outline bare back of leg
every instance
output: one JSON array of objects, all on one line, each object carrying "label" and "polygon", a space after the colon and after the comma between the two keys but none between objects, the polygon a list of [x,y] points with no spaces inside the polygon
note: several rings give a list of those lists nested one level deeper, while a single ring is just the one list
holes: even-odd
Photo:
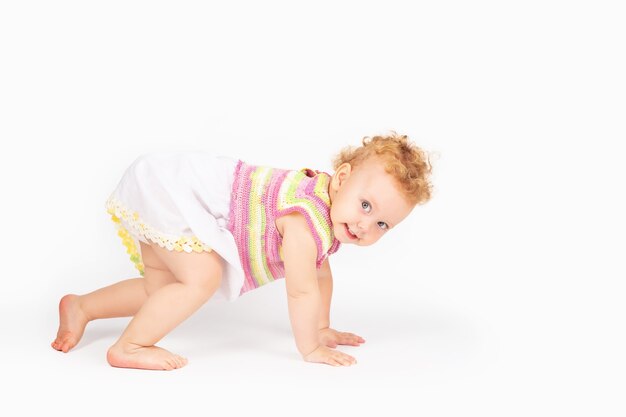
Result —
[{"label": "bare back of leg", "polygon": [[85,328],[89,321],[105,318],[133,316],[147,298],[143,277],[125,280],[84,295],[67,294],[59,302],[59,327],[56,338],[50,345],[55,349],[63,352],[67,352],[77,345],[82,337]]},{"label": "bare back of leg", "polygon": [[63,352],[67,352],[77,345],[81,338],[88,322],[97,319],[134,316],[147,299],[149,295],[164,285],[175,281],[174,277],[149,245],[141,243],[142,259],[150,265],[151,271],[149,281],[143,278],[127,279],[83,295],[67,294],[59,302],[59,327],[56,338],[50,345],[55,349]]}]

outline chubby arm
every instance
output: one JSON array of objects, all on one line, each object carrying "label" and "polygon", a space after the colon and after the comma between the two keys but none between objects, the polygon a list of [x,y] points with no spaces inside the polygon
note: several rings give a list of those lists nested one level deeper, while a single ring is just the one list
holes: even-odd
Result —
[{"label": "chubby arm", "polygon": [[317,246],[303,216],[299,214],[290,214],[283,220],[283,232],[282,253],[285,266],[286,290],[287,290],[289,314],[296,345],[303,357],[311,353],[319,346],[317,330],[320,304],[320,292],[317,284],[316,265]]},{"label": "chubby arm", "polygon": [[285,266],[285,274],[289,313],[292,329],[297,347],[305,361],[324,363],[336,366],[353,364],[357,361],[352,357],[339,351],[331,349],[320,344],[318,331],[319,327],[321,304],[321,297],[316,266],[317,246],[304,217],[297,212],[286,216],[282,221],[283,231],[282,253]]},{"label": "chubby arm", "polygon": [[320,309],[318,323],[318,339],[322,345],[335,349],[339,345],[345,345],[358,346],[366,341],[362,337],[352,333],[346,332],[341,332],[334,329],[330,328],[330,310],[333,287],[333,278],[328,258],[323,263],[318,271],[318,286],[320,293]]},{"label": "chubby arm", "polygon": [[330,310],[333,287],[333,280],[329,261],[327,258],[322,264],[320,268],[317,272],[318,282],[318,286],[320,293],[320,309],[318,323],[318,329],[320,330],[330,327]]}]

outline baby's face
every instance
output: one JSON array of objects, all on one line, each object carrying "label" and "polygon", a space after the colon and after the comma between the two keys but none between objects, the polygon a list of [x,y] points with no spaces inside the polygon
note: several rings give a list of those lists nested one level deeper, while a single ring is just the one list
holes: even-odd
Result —
[{"label": "baby's face", "polygon": [[373,244],[384,235],[387,231],[396,226],[410,213],[414,206],[407,202],[400,192],[392,176],[385,172],[383,164],[377,158],[370,158],[354,169],[348,164],[342,164],[333,175],[329,188],[329,193],[331,201],[331,209],[330,213],[335,237],[342,243],[348,243],[364,246]]}]

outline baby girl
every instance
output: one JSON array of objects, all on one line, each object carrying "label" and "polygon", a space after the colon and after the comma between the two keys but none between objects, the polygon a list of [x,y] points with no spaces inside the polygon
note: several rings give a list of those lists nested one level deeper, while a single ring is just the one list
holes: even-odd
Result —
[{"label": "baby girl", "polygon": [[141,156],[127,170],[105,204],[141,277],[128,279],[83,295],[67,294],[59,303],[60,325],[52,348],[66,353],[79,342],[88,322],[100,318],[132,317],[131,321],[107,353],[108,363],[115,367],[168,370],[186,366],[187,359],[155,345],[160,340],[210,299],[234,300],[244,293],[280,278],[285,278],[289,316],[297,348],[305,361],[345,367],[356,363],[355,358],[336,349],[337,345],[358,346],[366,340],[357,335],[332,329],[329,320],[333,279],[329,259],[343,244],[371,245],[401,223],[416,205],[427,202],[431,196],[430,165],[427,155],[404,136],[394,133],[384,136],[365,137],[360,147],[343,149],[335,159],[333,175],[311,169],[289,170],[250,165],[240,160],[200,152],[154,153]]}]

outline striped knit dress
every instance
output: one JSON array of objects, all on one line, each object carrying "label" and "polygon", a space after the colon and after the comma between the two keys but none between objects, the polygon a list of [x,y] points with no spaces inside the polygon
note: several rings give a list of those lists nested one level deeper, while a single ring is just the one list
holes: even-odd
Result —
[{"label": "striped knit dress", "polygon": [[245,277],[241,294],[285,276],[284,264],[280,251],[282,240],[274,221],[280,217],[293,212],[299,212],[304,216],[310,228],[317,245],[318,252],[316,265],[318,269],[326,258],[339,249],[340,243],[334,237],[330,215],[330,202],[328,191],[330,176],[326,173],[309,169],[295,170],[285,170],[247,164],[240,160],[235,170],[228,227],[235,239]]},{"label": "striped knit dress", "polygon": [[326,173],[309,170],[285,170],[249,165],[237,159],[203,152],[156,152],[139,156],[127,169],[105,205],[114,222],[131,261],[139,272],[144,276],[144,266],[139,242],[157,245],[170,251],[196,253],[215,251],[225,260],[221,285],[212,298],[233,301],[245,292],[284,276],[284,265],[280,255],[281,237],[276,228],[275,219],[296,210],[305,216],[317,243],[318,250],[317,263],[318,268],[327,256],[337,250],[339,245],[332,232],[328,191],[330,176]]}]

